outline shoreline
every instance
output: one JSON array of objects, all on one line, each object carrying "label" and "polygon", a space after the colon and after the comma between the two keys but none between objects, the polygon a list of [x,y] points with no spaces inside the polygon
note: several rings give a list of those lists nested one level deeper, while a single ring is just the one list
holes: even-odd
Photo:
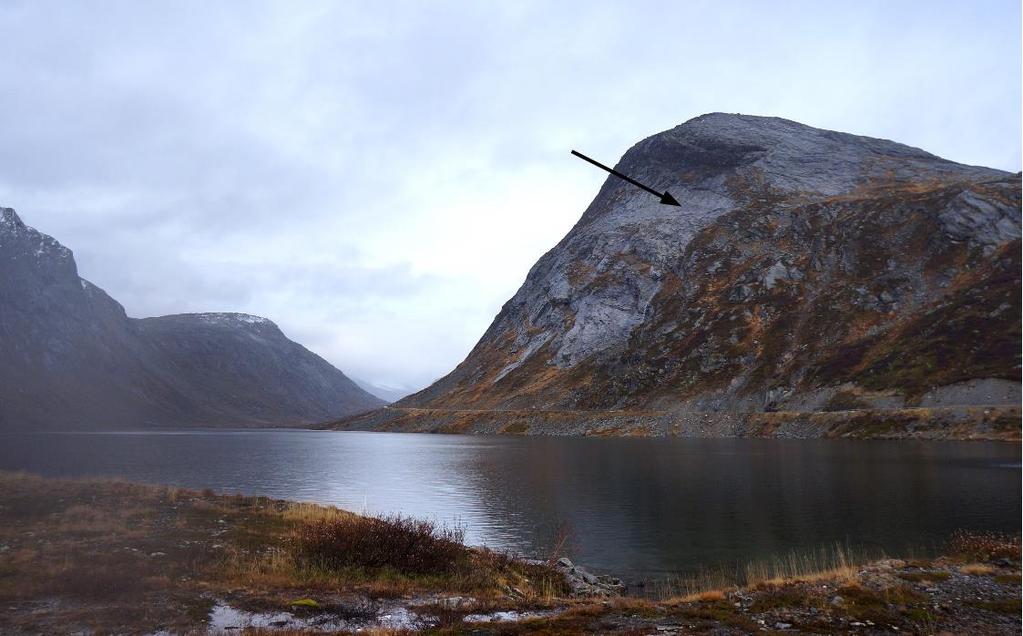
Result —
[{"label": "shoreline", "polygon": [[[74,631],[185,634],[244,633],[251,629],[295,633],[368,631],[376,634],[439,633],[689,633],[696,630],[735,635],[765,628],[790,633],[916,631],[1020,633],[1020,538],[961,534],[952,538],[944,557],[906,560],[853,555],[840,548],[748,564],[742,582],[711,574],[675,582],[661,598],[623,596],[614,577],[597,577],[567,560],[525,561],[461,544],[458,535],[410,520],[375,520],[332,507],[102,479],[56,479],[0,471],[0,600],[7,610],[0,618],[3,633],[66,633]],[[422,561],[401,561],[401,551],[374,549],[380,542],[411,531],[424,540],[435,569],[421,572]],[[354,552],[321,552],[323,536],[364,546]],[[335,557],[354,554],[363,563],[308,561],[309,551]],[[366,561],[375,551],[383,561]]]},{"label": "shoreline", "polygon": [[237,433],[309,431],[343,431],[550,437],[614,437],[724,439],[813,439],[1022,442],[1023,438],[1023,407],[1012,405],[917,407],[836,411],[781,411],[767,412],[619,410],[601,411],[523,409],[491,410],[422,408],[388,406],[328,422],[270,426],[228,425],[185,427],[165,426],[99,429],[8,429],[1,434],[144,434]]},{"label": "shoreline", "polygon": [[424,433],[601,437],[846,439],[993,441],[1020,442],[1023,411],[1020,406],[961,406],[837,411],[717,412],[523,410],[484,410],[387,407],[321,425],[317,429]]}]

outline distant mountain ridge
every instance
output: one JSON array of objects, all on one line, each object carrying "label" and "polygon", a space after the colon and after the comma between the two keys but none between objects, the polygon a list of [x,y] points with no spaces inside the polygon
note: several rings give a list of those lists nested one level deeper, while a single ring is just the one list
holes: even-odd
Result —
[{"label": "distant mountain ridge", "polygon": [[389,403],[395,402],[408,395],[415,392],[415,389],[388,386],[375,384],[358,378],[352,378],[359,386],[369,393]]},{"label": "distant mountain ridge", "polygon": [[[958,164],[895,142],[818,129],[779,118],[712,113],[640,141],[624,155],[615,168],[660,192],[669,190],[682,206],[662,206],[656,197],[610,176],[569,234],[539,260],[465,360],[444,378],[378,414],[341,424],[352,428],[461,429],[484,426],[476,415],[470,427],[466,413],[602,411],[681,413],[812,411],[908,407],[932,404],[1019,404],[1020,350],[1020,175]],[[557,428],[536,424],[532,432],[555,432]],[[443,410],[462,413],[444,424]]]},{"label": "distant mountain ridge", "polygon": [[47,429],[101,429],[156,426],[253,426],[310,424],[379,407],[383,401],[371,396],[326,361],[286,337],[271,320],[246,314],[218,313],[186,314],[140,319],[128,318],[122,306],[98,287],[79,277],[72,252],[54,239],[24,224],[12,208],[0,208],[0,430]]}]

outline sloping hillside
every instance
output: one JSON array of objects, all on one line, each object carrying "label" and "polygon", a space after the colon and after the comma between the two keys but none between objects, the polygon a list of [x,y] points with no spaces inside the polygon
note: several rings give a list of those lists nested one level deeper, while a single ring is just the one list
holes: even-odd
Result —
[{"label": "sloping hillside", "polygon": [[243,314],[190,314],[137,320],[127,317],[122,306],[97,287],[79,277],[72,252],[52,238],[24,224],[12,209],[0,210],[0,430],[124,428],[152,426],[287,425],[308,424],[371,409],[384,403],[361,389],[326,361],[287,338],[270,320]]},{"label": "sloping hillside", "polygon": [[397,403],[399,408],[478,410],[717,412],[820,411],[917,406],[1019,404],[1020,344],[1020,177],[992,169],[960,165],[898,143],[818,129],[776,118],[711,113],[639,142],[623,156],[616,169],[677,198],[681,207],[661,205],[656,197],[610,176],[569,235],[539,260],[472,351],[456,369],[430,387]]}]

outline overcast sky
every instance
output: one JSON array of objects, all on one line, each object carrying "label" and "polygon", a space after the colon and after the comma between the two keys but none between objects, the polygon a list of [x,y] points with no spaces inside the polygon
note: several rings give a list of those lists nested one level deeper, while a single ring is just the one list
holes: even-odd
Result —
[{"label": "overcast sky", "polygon": [[453,368],[474,344],[538,258],[568,231],[604,181],[602,173],[568,155],[572,147],[612,164],[637,140],[709,111],[783,116],[812,125],[901,141],[961,162],[1020,171],[1020,5],[1019,1],[700,2],[522,2],[388,2],[37,2],[0,1],[0,203],[74,250],[81,273],[120,300],[132,317],[196,311],[242,311],[270,317],[289,335],[355,377],[390,386],[421,387]]}]

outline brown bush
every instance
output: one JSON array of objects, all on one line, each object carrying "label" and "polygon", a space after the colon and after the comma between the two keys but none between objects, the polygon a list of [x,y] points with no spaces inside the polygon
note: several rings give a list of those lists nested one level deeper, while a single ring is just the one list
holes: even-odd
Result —
[{"label": "brown bush", "polygon": [[959,530],[953,533],[948,545],[947,552],[951,555],[977,561],[985,561],[1002,558],[1020,559],[1021,544],[1020,537],[990,532],[981,533]]},{"label": "brown bush", "polygon": [[439,526],[431,521],[395,515],[380,518],[351,516],[320,520],[304,524],[297,533],[295,542],[296,556],[301,560],[316,566],[333,569],[349,567],[372,569],[390,568],[404,574],[440,574],[453,573],[468,561],[468,549],[463,545],[464,529]]}]

